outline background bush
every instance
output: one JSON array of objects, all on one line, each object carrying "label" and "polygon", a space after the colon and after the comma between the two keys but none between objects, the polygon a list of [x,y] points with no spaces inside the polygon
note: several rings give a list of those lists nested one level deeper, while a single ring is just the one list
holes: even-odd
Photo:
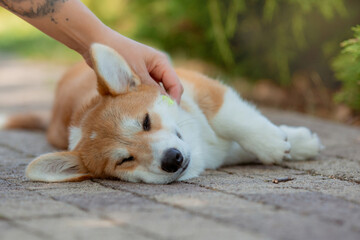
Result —
[{"label": "background bush", "polygon": [[337,78],[343,83],[340,92],[336,94],[335,99],[339,102],[345,103],[353,109],[360,112],[360,25],[353,28],[354,34],[354,38],[344,41],[342,44],[343,49],[341,53],[335,60],[333,63],[334,70],[335,68]]},{"label": "background bush", "polygon": [[[83,0],[85,4],[108,25],[121,33],[137,40],[164,50],[173,56],[189,59],[194,58],[213,63],[222,68],[228,76],[244,76],[250,81],[266,78],[278,84],[285,85],[291,84],[293,74],[300,71],[315,72],[320,76],[321,84],[332,89],[338,88],[340,84],[336,79],[331,68],[333,59],[340,53],[340,42],[351,37],[350,27],[360,23],[360,0],[354,0],[167,0],[101,0]],[[18,20],[13,15],[2,10],[0,16],[0,26],[0,51],[7,51],[29,56],[42,56],[69,59],[79,59],[71,51]],[[358,102],[360,92],[356,84],[358,77],[355,52],[354,48],[359,47],[358,43],[352,45],[351,41],[345,43],[344,53],[337,57],[333,65],[344,88],[337,96],[338,100],[344,102],[354,109],[359,109]]]}]

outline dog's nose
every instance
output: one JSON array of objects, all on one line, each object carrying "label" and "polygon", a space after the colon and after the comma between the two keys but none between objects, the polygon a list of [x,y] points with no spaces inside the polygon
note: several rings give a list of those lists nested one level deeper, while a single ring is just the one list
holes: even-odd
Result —
[{"label": "dog's nose", "polygon": [[162,170],[163,170],[170,173],[176,172],[181,166],[183,161],[183,157],[180,151],[174,148],[170,148],[172,149],[169,149],[165,152],[161,162],[161,166]]}]

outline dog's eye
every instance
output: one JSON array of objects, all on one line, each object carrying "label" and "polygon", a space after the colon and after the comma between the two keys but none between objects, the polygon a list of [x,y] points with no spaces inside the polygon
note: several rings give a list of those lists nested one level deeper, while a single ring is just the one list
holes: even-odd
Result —
[{"label": "dog's eye", "polygon": [[123,159],[117,162],[116,165],[118,166],[126,162],[134,161],[135,160],[133,156],[130,156],[130,157]]},{"label": "dog's eye", "polygon": [[143,130],[146,131],[150,131],[151,127],[151,123],[150,118],[148,113],[147,113],[143,121]]},{"label": "dog's eye", "polygon": [[176,134],[179,139],[182,139],[182,137],[180,133],[176,131]]}]

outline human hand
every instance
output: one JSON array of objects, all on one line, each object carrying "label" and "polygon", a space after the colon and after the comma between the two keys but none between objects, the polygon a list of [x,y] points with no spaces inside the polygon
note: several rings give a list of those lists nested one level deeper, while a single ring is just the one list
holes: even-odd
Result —
[{"label": "human hand", "polygon": [[[143,84],[156,85],[161,88],[162,93],[166,92],[179,103],[183,92],[183,88],[173,68],[167,55],[155,49],[130,39],[125,37],[118,33],[110,29],[106,36],[102,36],[102,40],[99,42],[108,46],[116,50],[128,63],[136,75],[138,75]],[[89,66],[91,66],[90,53],[87,51],[82,54]],[[158,84],[162,83],[165,90]]]}]

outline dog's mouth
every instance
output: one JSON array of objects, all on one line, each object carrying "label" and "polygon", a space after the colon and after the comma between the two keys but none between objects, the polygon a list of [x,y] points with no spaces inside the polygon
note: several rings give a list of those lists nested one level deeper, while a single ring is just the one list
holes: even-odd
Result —
[{"label": "dog's mouth", "polygon": [[186,164],[182,167],[181,173],[182,173],[188,168],[189,164],[190,161],[188,160]]},{"label": "dog's mouth", "polygon": [[179,172],[179,177],[178,178],[182,177],[187,169],[189,165],[190,161],[190,160],[189,156],[186,160],[185,164],[183,166]]}]

